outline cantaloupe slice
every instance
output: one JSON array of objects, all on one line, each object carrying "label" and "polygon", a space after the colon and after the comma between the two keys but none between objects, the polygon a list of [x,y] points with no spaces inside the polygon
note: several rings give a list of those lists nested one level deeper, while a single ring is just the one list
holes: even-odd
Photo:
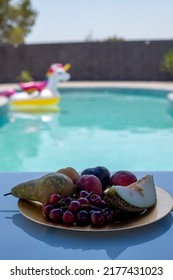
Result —
[{"label": "cantaloupe slice", "polygon": [[107,191],[105,196],[105,200],[109,206],[112,206],[119,209],[130,212],[135,212],[144,210],[144,209],[152,207],[156,202],[156,190],[154,182],[153,177],[152,175],[147,175],[142,178],[134,183],[130,185],[125,187],[123,186],[113,186]]}]

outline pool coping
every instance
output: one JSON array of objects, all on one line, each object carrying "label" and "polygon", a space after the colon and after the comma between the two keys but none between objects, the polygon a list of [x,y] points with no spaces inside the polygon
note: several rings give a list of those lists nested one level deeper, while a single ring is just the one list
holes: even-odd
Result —
[{"label": "pool coping", "polygon": [[[107,88],[132,88],[149,89],[168,90],[173,91],[173,82],[159,82],[153,81],[149,82],[141,81],[70,81],[66,82],[62,82],[59,84],[59,88]],[[16,83],[7,83],[5,84],[0,84],[0,90],[3,90],[11,88],[17,89],[18,88],[18,84]]]},{"label": "pool coping", "polygon": [[149,89],[153,89],[168,90],[173,91],[173,82],[134,82],[128,81],[124,82],[118,81],[70,81],[68,82],[64,82],[59,85],[59,88],[106,88],[104,87],[113,88],[134,88]]}]

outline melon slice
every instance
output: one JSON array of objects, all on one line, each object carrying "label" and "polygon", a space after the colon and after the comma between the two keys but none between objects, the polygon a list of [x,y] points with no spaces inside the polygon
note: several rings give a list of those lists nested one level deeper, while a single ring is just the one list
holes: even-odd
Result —
[{"label": "melon slice", "polygon": [[153,177],[152,175],[146,175],[139,180],[126,187],[122,186],[113,186],[107,191],[105,196],[105,200],[109,206],[111,206],[117,209],[117,208],[125,211],[132,212],[136,212],[144,210],[144,209],[152,207],[156,202],[156,190],[154,182]]}]

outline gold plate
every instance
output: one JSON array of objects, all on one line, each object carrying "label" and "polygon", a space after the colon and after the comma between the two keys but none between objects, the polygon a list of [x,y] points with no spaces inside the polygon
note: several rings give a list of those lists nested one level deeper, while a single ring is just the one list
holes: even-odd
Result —
[{"label": "gold plate", "polygon": [[132,218],[125,219],[116,223],[108,224],[102,227],[94,227],[90,225],[86,226],[70,226],[59,224],[55,222],[46,220],[43,216],[41,210],[42,206],[40,203],[36,202],[19,199],[18,204],[19,209],[22,214],[27,218],[35,222],[43,225],[60,229],[70,230],[77,231],[112,231],[123,230],[140,227],[146,225],[153,223],[159,220],[167,215],[171,210],[173,206],[173,200],[171,196],[167,192],[160,188],[156,187],[157,197],[157,202],[155,206],[145,211],[141,214]]}]

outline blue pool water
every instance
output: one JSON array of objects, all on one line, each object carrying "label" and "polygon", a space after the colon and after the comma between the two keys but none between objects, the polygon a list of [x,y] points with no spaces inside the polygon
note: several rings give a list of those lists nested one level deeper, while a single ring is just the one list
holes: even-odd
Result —
[{"label": "blue pool water", "polygon": [[107,166],[111,171],[123,169],[136,171],[173,170],[173,118],[168,109],[168,102],[166,98],[167,91],[124,89],[108,89],[61,89],[62,97],[61,101],[59,105],[60,111],[56,113],[35,114],[17,113],[10,112],[7,116],[0,116],[0,171],[55,171],[60,168],[68,166],[72,166],[80,171],[88,167],[93,167],[99,165]]}]

